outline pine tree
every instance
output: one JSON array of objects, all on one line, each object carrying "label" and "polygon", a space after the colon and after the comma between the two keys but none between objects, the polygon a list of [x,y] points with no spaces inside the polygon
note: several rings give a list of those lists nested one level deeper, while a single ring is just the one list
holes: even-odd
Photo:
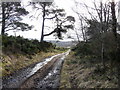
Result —
[{"label": "pine tree", "polygon": [[20,2],[2,2],[1,5],[2,11],[1,15],[2,13],[2,19],[1,24],[2,22],[2,27],[1,34],[4,35],[5,33],[6,32],[12,30],[22,30],[22,31],[31,29],[32,27],[33,26],[29,26],[29,25],[22,22],[20,21],[22,21],[22,17],[20,17],[26,15],[30,12],[27,11],[22,7]]}]

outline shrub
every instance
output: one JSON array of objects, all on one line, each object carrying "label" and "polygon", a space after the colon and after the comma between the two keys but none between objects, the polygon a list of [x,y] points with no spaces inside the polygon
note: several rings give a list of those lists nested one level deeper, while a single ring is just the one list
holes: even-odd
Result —
[{"label": "shrub", "polygon": [[83,42],[79,43],[71,50],[76,52],[75,55],[82,55],[80,56],[85,55],[89,55],[93,54],[93,53],[90,47],[91,47],[91,44],[89,43],[88,43]]},{"label": "shrub", "polygon": [[47,42],[43,41],[45,42],[40,42],[37,40],[32,40],[24,39],[24,38],[19,36],[17,37],[4,35],[3,37],[2,35],[2,46],[3,52],[7,52],[8,51],[16,53],[30,54],[31,55],[39,52],[42,51],[46,52],[56,47],[53,45],[52,44],[52,43]]}]

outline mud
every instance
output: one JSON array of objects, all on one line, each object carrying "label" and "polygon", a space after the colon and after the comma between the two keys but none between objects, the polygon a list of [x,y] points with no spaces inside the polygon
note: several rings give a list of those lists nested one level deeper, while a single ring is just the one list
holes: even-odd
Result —
[{"label": "mud", "polygon": [[18,88],[20,90],[27,88],[36,89],[49,90],[47,89],[54,88],[58,88],[59,86],[60,78],[60,74],[62,66],[62,64],[64,60],[65,57],[69,54],[70,50],[68,52],[52,56],[52,57],[44,59],[43,62],[41,62],[26,68],[13,74],[13,75],[6,78],[3,78],[3,80],[2,85],[3,89],[8,88]]}]

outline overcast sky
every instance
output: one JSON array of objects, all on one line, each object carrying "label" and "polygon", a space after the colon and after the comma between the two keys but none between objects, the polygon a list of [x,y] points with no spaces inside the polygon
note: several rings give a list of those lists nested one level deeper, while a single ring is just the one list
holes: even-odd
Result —
[{"label": "overcast sky", "polygon": [[[15,35],[16,34],[17,36],[20,35],[26,38],[29,38],[36,39],[40,40],[41,32],[41,28],[42,24],[41,24],[42,22],[41,17],[37,19],[32,19],[32,20],[28,17],[30,16],[26,16],[25,18],[24,16],[24,22],[27,23],[28,23],[35,26],[33,30],[29,31],[23,31],[25,32],[20,31],[15,33],[11,32],[7,32],[11,35]],[[69,15],[76,17],[76,15],[73,11],[72,8],[75,8],[74,0],[54,0],[55,4],[60,8],[64,8],[68,16]],[[85,3],[89,6],[92,7],[93,5],[93,3],[91,3],[95,0],[75,0],[80,2],[82,3],[84,2]],[[76,37],[75,32],[71,30],[71,31],[66,34],[73,36],[71,37]],[[52,34],[51,36],[45,37],[45,40],[49,40],[53,39],[53,40],[55,39]],[[28,6],[27,11],[29,8],[30,13],[33,14],[34,14],[34,11],[29,7]],[[85,9],[81,7],[80,10],[81,13],[87,12],[84,10]],[[47,23],[45,21],[45,25],[48,24],[48,22],[50,26],[54,27],[54,25],[47,21]],[[45,33],[49,33],[50,32],[46,27],[45,29]],[[24,3],[24,5],[27,5],[27,3]],[[68,40],[66,36],[65,40]],[[114,0],[117,2],[118,2],[118,0]],[[22,0],[25,1],[29,1],[27,0]],[[101,0],[96,0],[99,1]],[[107,0],[102,0],[105,1]]]},{"label": "overcast sky", "polygon": [[[11,31],[7,33],[9,33],[11,35],[15,35],[16,33],[17,36],[20,35],[26,38],[31,38],[40,40],[41,35],[41,31],[42,21],[41,23],[42,19],[40,15],[40,18],[36,19],[32,19],[32,20],[28,17],[30,16],[26,16],[25,18],[24,16],[24,21],[25,23],[29,23],[30,25],[34,25],[35,26],[33,30],[29,31],[27,31],[21,32],[23,31],[15,32],[15,33]],[[74,6],[73,0],[54,0],[55,4],[60,8],[64,8],[67,15],[75,16],[73,15],[75,15],[71,8]],[[65,37],[64,40],[66,40],[67,39],[68,41],[67,36],[67,35],[74,36],[75,38],[75,32],[74,31],[70,31],[67,33],[68,34],[63,36]],[[51,40],[51,39],[55,40],[55,37],[52,35],[45,37],[45,40]],[[51,25],[51,21],[47,21],[46,23],[45,21],[45,25],[49,24],[50,26],[54,27],[54,26],[53,22]],[[34,14],[34,11],[29,7],[27,7],[27,10],[29,10],[31,14]],[[43,32],[48,33],[53,29],[49,30],[47,29],[49,28],[45,28],[45,31]],[[27,5],[26,1],[24,4],[25,5]],[[26,0],[28,1],[30,0]]]}]

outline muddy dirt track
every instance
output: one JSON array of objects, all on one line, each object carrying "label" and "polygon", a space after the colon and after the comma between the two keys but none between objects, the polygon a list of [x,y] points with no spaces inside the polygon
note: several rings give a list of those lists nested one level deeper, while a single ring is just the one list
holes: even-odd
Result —
[{"label": "muddy dirt track", "polygon": [[47,90],[55,88],[59,88],[60,79],[60,75],[63,62],[64,62],[64,58],[69,54],[70,50],[69,50],[65,53],[64,53],[52,56],[52,57],[44,59],[42,62],[36,64],[26,68],[27,69],[20,70],[22,71],[17,72],[11,76],[3,79],[3,83],[2,84],[3,90],[9,88],[18,88],[20,90],[24,90],[22,89],[28,88],[33,90],[36,89],[41,90],[39,89],[43,90]]}]

